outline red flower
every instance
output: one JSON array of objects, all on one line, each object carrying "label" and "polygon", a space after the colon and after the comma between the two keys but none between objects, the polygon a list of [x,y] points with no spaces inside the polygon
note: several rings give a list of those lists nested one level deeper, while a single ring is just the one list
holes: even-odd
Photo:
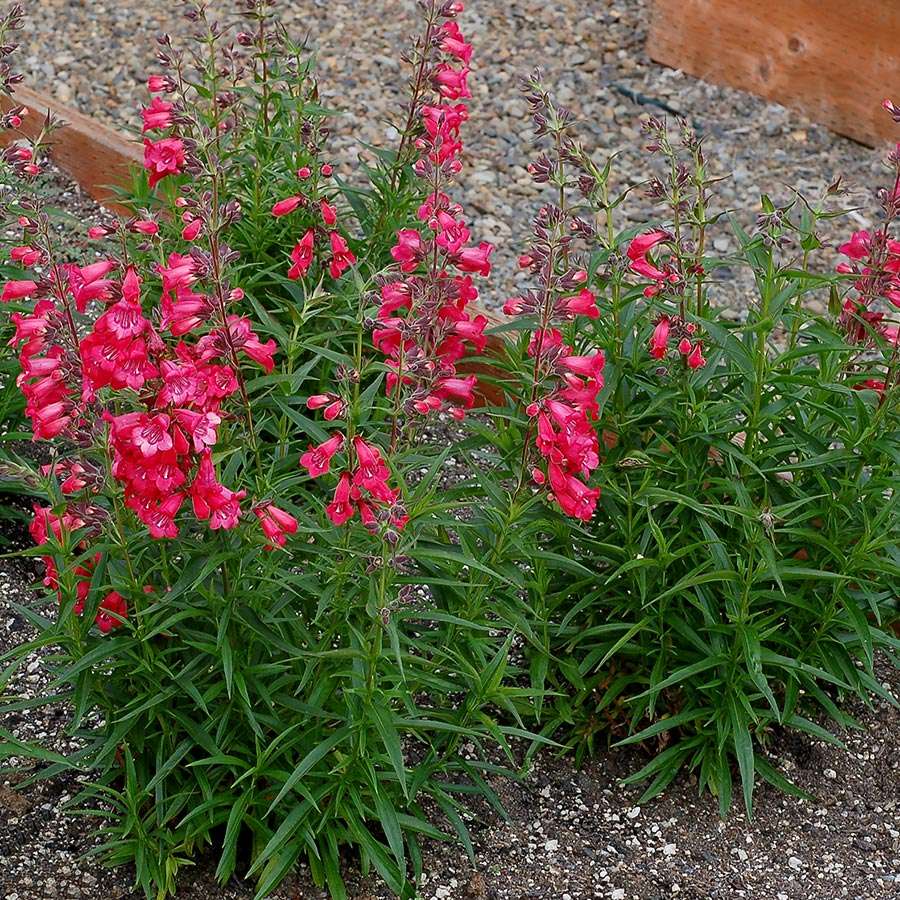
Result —
[{"label": "red flower", "polygon": [[325,225],[330,227],[336,225],[337,218],[335,209],[323,198],[320,202],[320,211]]},{"label": "red flower", "polygon": [[275,203],[272,209],[272,215],[276,217],[281,217],[291,213],[303,202],[303,196],[296,195],[284,199]]},{"label": "red flower", "polygon": [[173,92],[176,86],[172,80],[167,76],[163,75],[150,75],[147,80],[147,88],[150,93]]},{"label": "red flower", "polygon": [[311,478],[316,478],[329,472],[332,457],[342,448],[344,440],[343,435],[337,433],[317,447],[310,445],[307,452],[300,457],[300,465],[307,469]]},{"label": "red flower", "polygon": [[475,248],[468,248],[460,252],[456,259],[456,266],[460,271],[465,272],[477,273],[484,277],[489,276],[491,269],[489,258],[495,248],[487,242],[482,242]]},{"label": "red flower", "polygon": [[291,253],[291,258],[293,265],[288,272],[288,278],[294,280],[306,274],[313,260],[315,233],[313,229],[309,229],[295,246]]},{"label": "red flower", "polygon": [[420,233],[413,229],[401,229],[397,234],[397,243],[391,250],[391,257],[400,264],[401,272],[411,272],[416,269],[422,257],[423,249]]},{"label": "red flower", "polygon": [[245,491],[232,491],[217,481],[210,452],[206,451],[203,455],[197,474],[190,489],[195,515],[201,519],[209,519],[211,530],[232,529],[238,524],[240,513],[239,501],[247,495]]},{"label": "red flower", "polygon": [[605,364],[605,358],[602,351],[598,351],[592,355],[582,356],[565,356],[560,360],[560,364],[577,375],[598,380],[602,372]]},{"label": "red flower", "polygon": [[455,69],[447,63],[440,63],[436,68],[433,76],[435,85],[442,96],[450,100],[464,99],[472,97],[467,82],[469,71],[468,66],[460,69]]},{"label": "red flower", "polygon": [[10,258],[21,263],[24,267],[29,268],[35,265],[41,261],[43,255],[41,250],[28,246],[18,246],[11,249],[10,254]]},{"label": "red flower", "polygon": [[121,620],[127,618],[127,604],[124,598],[116,591],[110,591],[102,601],[95,619],[95,623],[100,631],[104,634],[108,634],[112,630],[122,627],[123,623]]},{"label": "red flower", "polygon": [[860,261],[867,258],[871,249],[871,234],[867,231],[864,230],[854,233],[849,241],[839,246],[838,252],[853,260]]},{"label": "red flower", "polygon": [[182,231],[182,235],[183,240],[190,242],[194,241],[198,236],[201,230],[203,222],[199,217],[189,222]]},{"label": "red flower", "polygon": [[390,472],[377,448],[367,443],[357,435],[353,440],[353,447],[356,453],[358,467],[353,477],[353,483],[364,488],[377,497],[384,494],[387,480],[390,476]]},{"label": "red flower", "polygon": [[659,244],[670,239],[669,235],[662,231],[655,231],[635,237],[630,243],[626,251],[633,270],[643,276],[657,282],[665,281],[669,277],[667,273],[653,265],[647,258],[648,253]]},{"label": "red flower", "polygon": [[329,272],[332,278],[339,279],[344,271],[356,262],[356,257],[349,249],[347,244],[344,238],[336,232],[330,232],[330,243],[333,256],[329,265]]},{"label": "red flower", "polygon": [[453,21],[448,21],[443,24],[441,29],[442,35],[440,46],[441,50],[461,60],[464,64],[468,65],[471,59],[473,49],[471,44],[467,43],[464,38],[457,23]]},{"label": "red flower", "polygon": [[283,547],[286,543],[287,535],[296,533],[298,528],[297,520],[293,516],[270,503],[265,503],[254,509],[254,513],[257,517],[264,533],[269,542],[266,546],[266,550],[273,550],[275,546]]},{"label": "red flower", "polygon": [[567,515],[587,521],[593,516],[600,490],[589,488],[575,476],[567,473],[554,463],[550,463],[548,470],[549,483],[556,501]]},{"label": "red flower", "polygon": [[[231,344],[237,351],[241,351],[263,368],[267,375],[274,369],[274,354],[277,348],[274,338],[262,343],[256,333],[252,331],[249,320],[245,317],[230,315],[227,320],[227,325]],[[222,332],[213,332],[199,340],[197,346],[203,359],[223,354],[226,346]]]},{"label": "red flower", "polygon": [[150,106],[142,109],[143,127],[143,133],[154,130],[159,130],[169,128],[173,123],[173,118],[172,113],[174,109],[173,104],[158,97],[154,97],[151,102]]},{"label": "red flower", "polygon": [[340,477],[332,502],[326,508],[326,513],[334,525],[341,526],[351,519],[354,514],[354,507],[350,500],[351,488],[351,480],[349,472],[344,472]]},{"label": "red flower", "polygon": [[10,281],[6,283],[0,296],[0,301],[5,302],[23,299],[33,294],[37,290],[38,286],[36,282],[28,280],[22,280],[18,281]]},{"label": "red flower", "polygon": [[699,340],[694,346],[693,349],[687,359],[688,366],[694,370],[705,366],[707,361],[702,354],[702,345]]},{"label": "red flower", "polygon": [[[131,223],[128,227],[132,231],[149,236],[155,236],[159,231],[159,227],[157,223],[151,220],[138,220]],[[104,236],[106,232],[105,231],[99,236]]]},{"label": "red flower", "polygon": [[658,321],[651,338],[649,354],[657,359],[664,359],[668,351],[668,345],[670,326],[670,319],[666,316],[662,316]]},{"label": "red flower", "polygon": [[179,138],[164,138],[155,142],[145,139],[144,144],[144,167],[149,171],[149,187],[154,188],[159,181],[170,175],[176,175],[180,173],[186,157],[184,145]]},{"label": "red flower", "polygon": [[584,315],[589,318],[594,319],[598,318],[600,313],[597,304],[595,295],[589,289],[582,289],[577,295],[565,298],[563,298],[562,303],[565,310],[569,316]]}]

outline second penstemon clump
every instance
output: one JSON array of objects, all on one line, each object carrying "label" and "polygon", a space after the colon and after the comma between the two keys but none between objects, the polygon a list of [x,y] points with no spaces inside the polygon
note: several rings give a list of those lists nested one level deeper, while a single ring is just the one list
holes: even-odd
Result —
[{"label": "second penstemon clump", "polygon": [[[659,793],[684,769],[696,770],[701,786],[717,794],[723,814],[731,805],[733,773],[736,769],[748,812],[757,775],[785,790],[795,790],[767,757],[766,748],[781,727],[838,741],[820,722],[822,715],[839,729],[853,724],[840,703],[846,695],[889,698],[876,673],[877,660],[897,662],[898,643],[887,624],[895,616],[899,525],[896,475],[900,432],[895,241],[897,153],[887,160],[893,186],[876,194],[884,220],[874,233],[860,232],[837,249],[850,262],[825,257],[825,234],[841,216],[839,182],[814,203],[799,195],[780,208],[765,196],[753,230],[745,230],[737,213],[727,220],[739,252],[723,260],[711,255],[709,235],[726,221],[714,208],[716,176],[709,172],[701,141],[683,124],[675,132],[653,117],[646,122],[647,151],[660,162],[645,191],[661,208],[657,221],[633,224],[621,220],[630,190],[615,193],[614,160],[601,165],[575,140],[571,119],[535,77],[526,86],[538,135],[550,146],[530,167],[535,181],[548,186],[551,198],[535,219],[534,241],[519,262],[540,285],[505,304],[526,332],[506,363],[520,372],[516,400],[497,441],[520,484],[528,476],[552,503],[520,527],[540,540],[519,562],[534,572],[530,611],[541,623],[528,642],[532,689],[556,694],[534,708],[546,733],[569,741],[579,758],[602,741],[645,742],[656,753],[630,781],[650,781],[644,799]],[[743,324],[717,303],[727,288],[717,280],[726,266],[731,276],[745,269],[756,294]],[[824,296],[825,315],[808,301]]]}]

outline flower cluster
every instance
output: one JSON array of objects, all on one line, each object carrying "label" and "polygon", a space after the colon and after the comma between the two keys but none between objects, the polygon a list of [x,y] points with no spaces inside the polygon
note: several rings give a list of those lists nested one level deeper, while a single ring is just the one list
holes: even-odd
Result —
[{"label": "flower cluster", "polygon": [[670,343],[674,344],[678,352],[690,369],[699,369],[707,363],[702,353],[702,342],[695,339],[698,327],[693,323],[684,321],[680,316],[663,314],[658,317],[650,340],[649,349],[650,356],[661,361],[665,360],[670,352]]},{"label": "flower cluster", "polygon": [[[654,262],[650,255],[654,248],[672,241],[672,236],[667,232],[658,230],[635,236],[628,245],[626,252],[631,270],[643,278],[649,279],[653,282],[644,289],[644,296],[651,298],[672,287],[680,284],[682,279],[671,262],[664,263]],[[698,369],[706,364],[702,342],[697,335],[698,330],[696,324],[685,321],[683,315],[662,314],[657,319],[649,346],[649,353],[653,358],[662,361],[669,355],[669,346],[672,341],[689,369]]]},{"label": "flower cluster", "polygon": [[[532,481],[549,489],[550,496],[567,515],[586,521],[593,516],[600,491],[587,483],[599,463],[599,444],[594,421],[599,413],[597,397],[603,387],[604,352],[588,346],[588,352],[579,352],[564,339],[563,327],[575,338],[580,320],[597,318],[600,314],[595,293],[587,287],[588,273],[574,258],[573,236],[588,227],[564,204],[565,192],[561,190],[561,204],[547,204],[534,219],[532,244],[519,260],[520,269],[529,271],[541,285],[507,301],[503,308],[506,315],[538,320],[529,340],[528,353],[533,362],[531,392],[526,408],[540,461],[530,467]],[[554,159],[543,155],[528,168],[537,183],[546,183],[552,175],[566,186],[565,164],[580,161],[574,145],[566,145],[569,114],[553,105],[537,74],[526,83],[527,96],[538,136],[553,135],[555,150]]]},{"label": "flower cluster", "polygon": [[[51,541],[61,545],[74,533],[85,528],[86,522],[78,513],[67,510],[58,516],[49,508],[34,504],[33,509],[34,515],[28,529],[37,547],[47,547]],[[94,622],[102,634],[106,634],[122,625],[128,614],[127,602],[119,592],[113,590],[105,594],[98,607]],[[74,600],[72,611],[79,616],[83,615],[89,596],[94,571],[101,559],[101,554],[96,553],[74,568],[72,572],[75,581]],[[61,605],[65,600],[59,573],[53,556],[48,554],[42,557],[45,569],[44,585],[57,593]],[[76,549],[82,551],[87,549],[85,541],[78,541]],[[87,507],[84,511],[89,516],[98,510]]]},{"label": "flower cluster", "polygon": [[[228,415],[222,404],[241,390],[240,356],[245,356],[269,373],[274,365],[275,341],[261,341],[246,317],[225,313],[226,303],[238,302],[244,294],[238,289],[228,292],[220,304],[196,290],[196,282],[211,273],[204,254],[170,254],[167,264],[156,267],[163,286],[155,317],[145,316],[142,301],[142,280],[133,266],[126,266],[121,279],[114,277],[119,263],[106,259],[85,267],[51,264],[43,281],[12,281],[3,288],[6,300],[33,298],[32,312],[12,314],[15,331],[12,342],[21,345],[19,385],[25,396],[35,439],[65,437],[84,447],[100,445],[110,454],[110,472],[123,489],[125,503],[155,538],[171,538],[179,534],[175,519],[185,500],[190,498],[196,519],[207,521],[212,529],[231,529],[239,523],[245,490],[232,490],[218,481],[212,456],[221,423]],[[290,516],[265,501],[266,516],[257,516],[270,547],[284,544],[278,537],[297,529]],[[35,263],[37,256],[23,252],[16,254],[23,264]],[[38,222],[23,221],[25,233],[40,230]],[[103,304],[102,310],[91,323],[92,304]],[[79,483],[70,472],[66,483],[78,491]],[[194,343],[183,338],[202,329]]]},{"label": "flower cluster", "polygon": [[471,316],[466,307],[479,297],[471,276],[489,276],[493,247],[485,241],[472,246],[462,208],[443,191],[447,181],[461,170],[460,128],[469,116],[465,104],[458,101],[470,96],[467,81],[472,50],[453,19],[462,9],[462,3],[451,3],[438,10],[430,31],[431,42],[423,50],[423,78],[429,81],[435,96],[419,108],[421,129],[413,144],[419,155],[412,168],[429,193],[417,212],[421,227],[400,230],[391,253],[399,271],[383,277],[378,298],[379,307],[373,326],[373,343],[384,356],[389,371],[386,381],[388,393],[397,393],[397,407],[414,416],[445,409],[458,419],[474,404],[475,375],[459,376],[456,366],[470,347],[479,353],[484,350],[487,320],[483,315]]},{"label": "flower cluster", "polygon": [[347,240],[337,229],[338,219],[335,196],[328,194],[322,187],[333,175],[332,164],[325,163],[319,167],[316,174],[308,165],[298,168],[296,175],[302,186],[301,191],[276,202],[270,211],[274,217],[279,218],[290,215],[298,209],[315,209],[319,220],[317,224],[308,228],[296,243],[290,254],[291,265],[287,273],[289,279],[295,280],[307,275],[316,257],[316,249],[319,244],[327,248],[324,266],[331,278],[338,279],[356,262],[356,257],[349,247]]},{"label": "flower cluster", "polygon": [[378,448],[357,435],[347,441],[342,433],[336,433],[319,445],[310,447],[301,457],[300,464],[314,480],[330,471],[332,458],[347,446],[347,467],[341,472],[332,502],[325,508],[329,519],[337,526],[344,525],[358,513],[364,525],[375,531],[381,524],[392,530],[402,530],[408,518],[398,501],[400,492],[389,487],[390,472]]},{"label": "flower cluster", "polygon": [[841,323],[852,343],[872,345],[875,335],[880,335],[894,344],[898,339],[898,329],[887,321],[884,310],[876,308],[877,301],[884,300],[900,310],[900,241],[890,239],[883,229],[872,234],[864,230],[853,234],[850,239],[838,248],[838,252],[850,261],[837,264],[838,273],[854,276],[854,293],[845,299],[841,313]]},{"label": "flower cluster", "polygon": [[626,251],[631,269],[637,274],[653,282],[644,289],[644,295],[649,298],[657,295],[668,286],[677,284],[680,279],[670,263],[655,263],[650,256],[651,251],[658,246],[671,241],[671,235],[664,231],[653,231],[635,237],[630,243]]},{"label": "flower cluster", "polygon": [[[604,353],[598,350],[586,355],[575,354],[572,347],[564,343],[561,331],[552,325],[562,317],[570,318],[568,298],[562,297],[546,320],[550,325],[534,332],[529,343],[528,353],[533,359],[536,374],[532,399],[525,411],[536,423],[535,443],[545,465],[532,468],[532,477],[536,484],[549,486],[552,496],[566,514],[587,521],[593,514],[600,491],[585,483],[599,464],[599,450],[596,429],[593,423],[599,413],[597,397],[603,385]],[[578,293],[579,302],[583,302],[584,293]]]}]

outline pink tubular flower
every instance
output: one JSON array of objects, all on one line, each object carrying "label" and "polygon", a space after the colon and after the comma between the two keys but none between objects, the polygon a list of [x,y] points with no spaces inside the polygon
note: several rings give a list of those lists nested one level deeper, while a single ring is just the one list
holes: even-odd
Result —
[{"label": "pink tubular flower", "polygon": [[295,246],[291,253],[291,259],[293,263],[288,272],[288,278],[294,280],[306,274],[313,260],[314,250],[315,233],[313,229],[309,229]]},{"label": "pink tubular flower", "polygon": [[337,217],[335,209],[323,198],[320,202],[320,211],[325,225],[331,227],[335,225],[337,221]]},{"label": "pink tubular flower", "polygon": [[269,542],[266,546],[266,550],[273,550],[277,547],[285,547],[287,535],[296,533],[298,529],[298,522],[293,516],[270,503],[264,503],[254,509],[254,513],[257,517],[265,536]]},{"label": "pink tubular flower", "polygon": [[473,50],[472,45],[465,41],[457,23],[449,20],[442,25],[441,30],[442,35],[440,46],[443,51],[459,59],[466,65],[470,63]]},{"label": "pink tubular flower", "polygon": [[670,326],[670,319],[666,316],[661,316],[658,321],[651,338],[649,351],[651,356],[657,359],[664,359],[668,351],[668,345]]},{"label": "pink tubular flower", "polygon": [[350,251],[346,241],[341,235],[336,232],[330,232],[330,243],[333,256],[329,264],[329,272],[332,278],[340,278],[344,271],[357,261],[354,254]]},{"label": "pink tubular flower", "polygon": [[351,502],[351,477],[349,472],[343,472],[340,477],[332,502],[326,508],[326,513],[334,525],[341,526],[351,519],[354,514],[354,508]]},{"label": "pink tubular flower", "polygon": [[174,90],[175,86],[171,79],[167,76],[163,75],[150,75],[147,80],[147,88],[150,93],[157,93],[170,92]]},{"label": "pink tubular flower", "polygon": [[6,283],[0,296],[0,301],[7,302],[23,299],[35,293],[38,287],[36,282],[29,280],[21,280],[19,281],[10,281]]},{"label": "pink tubular flower", "polygon": [[229,343],[237,351],[241,351],[263,368],[267,375],[274,369],[274,354],[277,348],[274,338],[262,343],[251,328],[250,321],[245,317],[230,315],[227,319],[228,334],[230,341],[225,341],[220,329],[201,338],[197,345],[204,359],[222,355]]},{"label": "pink tubular flower", "polygon": [[303,201],[303,197],[299,195],[295,195],[281,200],[275,203],[271,210],[273,217],[281,217],[289,214],[295,210]]},{"label": "pink tubular flower", "polygon": [[326,393],[328,394],[314,395],[309,397],[306,403],[308,409],[315,410],[325,407],[324,416],[326,421],[332,421],[342,416],[345,411],[345,404],[336,394]]},{"label": "pink tubular flower", "polygon": [[650,251],[660,244],[669,239],[669,235],[662,231],[654,231],[635,237],[630,243],[626,252],[631,264],[631,268],[638,274],[657,282],[665,281],[668,277],[667,273],[652,264],[647,257]]},{"label": "pink tubular flower", "polygon": [[560,359],[560,364],[567,369],[575,374],[588,378],[596,379],[599,378],[603,370],[605,363],[604,352],[598,351],[592,355],[582,356],[565,356]]},{"label": "pink tubular flower", "polygon": [[123,623],[121,620],[127,618],[127,604],[124,598],[116,591],[111,591],[103,598],[96,616],[95,623],[102,634],[106,634],[115,629],[122,627]]},{"label": "pink tubular flower", "polygon": [[174,411],[175,418],[191,437],[195,451],[200,454],[217,443],[217,428],[223,419],[217,414],[209,411],[203,413],[193,410],[180,408]]},{"label": "pink tubular flower", "polygon": [[154,130],[160,130],[168,128],[173,124],[173,118],[172,113],[174,109],[173,104],[158,97],[154,97],[151,102],[150,106],[142,109],[143,127],[143,133]]},{"label": "pink tubular flower", "polygon": [[555,499],[565,514],[588,522],[593,515],[600,492],[599,489],[590,489],[574,475],[568,474],[552,462],[548,467],[548,478]]},{"label": "pink tubular flower", "polygon": [[329,472],[332,457],[342,448],[344,441],[343,435],[335,433],[332,437],[316,447],[310,445],[307,451],[300,457],[300,465],[306,468],[311,478],[316,478]]},{"label": "pink tubular flower", "polygon": [[198,236],[201,230],[203,223],[200,218],[196,218],[185,226],[185,227],[182,231],[182,238],[188,242],[193,242]]},{"label": "pink tubular flower", "polygon": [[151,189],[167,176],[180,174],[186,158],[184,145],[179,138],[169,137],[155,142],[145,139],[144,144],[144,167],[149,171],[149,185]]},{"label": "pink tubular flower", "polygon": [[457,256],[456,265],[459,271],[476,273],[484,277],[490,276],[491,268],[489,258],[495,248],[490,243],[482,242],[475,248],[468,248],[461,251]]},{"label": "pink tubular flower", "polygon": [[694,346],[693,349],[687,358],[687,364],[691,369],[695,370],[704,366],[707,361],[702,354],[702,345],[699,340]]},{"label": "pink tubular flower", "polygon": [[469,71],[468,67],[456,69],[447,63],[441,63],[436,67],[433,78],[440,95],[449,100],[466,99],[472,97],[467,82]]},{"label": "pink tubular flower", "polygon": [[422,257],[422,241],[419,232],[413,229],[401,229],[397,234],[397,243],[391,250],[391,257],[400,264],[400,269],[404,272],[411,272],[416,269]]},{"label": "pink tubular flower", "polygon": [[40,262],[43,254],[40,250],[27,245],[23,246],[13,247],[10,251],[10,258],[14,261],[20,262],[24,267],[29,268]]},{"label": "pink tubular flower", "polygon": [[571,316],[582,315],[592,319],[598,318],[600,313],[594,293],[587,289],[582,289],[577,295],[569,297],[563,299],[562,303],[567,314]]},{"label": "pink tubular flower", "polygon": [[389,471],[383,460],[377,447],[369,444],[357,435],[353,440],[353,446],[358,462],[358,468],[354,476],[354,483],[358,484],[368,490],[372,491],[374,486],[379,490],[381,484],[387,481],[389,475]]},{"label": "pink tubular flower", "polygon": [[206,451],[203,456],[196,476],[190,489],[195,515],[200,519],[208,519],[212,530],[231,529],[237,526],[240,515],[239,501],[247,495],[245,491],[232,491],[217,481],[210,452]]},{"label": "pink tubular flower", "polygon": [[149,236],[155,236],[159,231],[159,227],[157,223],[151,220],[137,220],[129,225],[129,229],[135,232]]},{"label": "pink tubular flower", "polygon": [[862,230],[853,234],[849,241],[839,246],[838,251],[841,254],[855,261],[860,261],[867,258],[871,249],[871,236],[868,231]]}]

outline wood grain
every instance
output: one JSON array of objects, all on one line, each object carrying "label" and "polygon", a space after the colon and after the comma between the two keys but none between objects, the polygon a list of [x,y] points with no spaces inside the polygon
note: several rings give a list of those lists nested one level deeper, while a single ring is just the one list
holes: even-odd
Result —
[{"label": "wood grain", "polygon": [[[23,119],[22,130],[30,137],[38,136],[48,110],[66,124],[52,135],[50,155],[54,163],[71,177],[91,196],[111,209],[127,214],[115,201],[114,185],[128,184],[130,167],[142,161],[142,152],[139,145],[120,132],[108,127],[44,94],[21,87],[16,89],[13,103],[7,98],[0,98],[0,106],[6,111],[16,105],[28,106],[29,114]],[[6,133],[1,138],[11,140],[11,133]]]},{"label": "wood grain", "polygon": [[888,96],[900,102],[900,2],[896,0],[655,0],[647,50],[653,59],[714,83],[730,85],[796,109],[812,120],[872,147],[900,139],[900,129],[881,108],[881,101]]}]

